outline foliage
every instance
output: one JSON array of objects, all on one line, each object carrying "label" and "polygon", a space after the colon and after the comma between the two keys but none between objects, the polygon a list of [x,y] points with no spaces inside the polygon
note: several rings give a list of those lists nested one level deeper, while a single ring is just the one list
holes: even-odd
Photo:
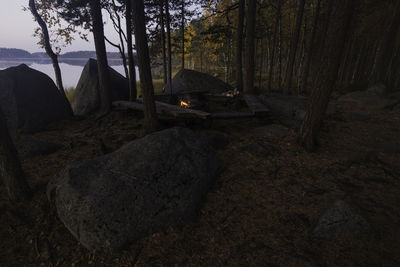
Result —
[{"label": "foliage", "polygon": [[[67,23],[60,14],[57,9],[57,5],[56,0],[35,0],[36,8],[39,14],[46,23],[49,31],[50,39],[51,46],[55,49],[55,54],[60,54],[62,49],[63,48],[71,44],[74,39],[78,36],[82,39],[87,41],[87,34],[75,25]],[[43,35],[42,31],[40,27],[36,27],[33,36],[39,38],[38,45],[42,48],[44,48],[44,42]],[[23,7],[23,10],[30,12],[29,7]]]}]

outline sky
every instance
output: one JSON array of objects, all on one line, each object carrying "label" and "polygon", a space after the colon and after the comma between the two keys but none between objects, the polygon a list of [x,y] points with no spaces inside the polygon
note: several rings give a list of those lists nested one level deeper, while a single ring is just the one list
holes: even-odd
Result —
[{"label": "sky", "polygon": [[[37,23],[33,19],[32,14],[28,11],[22,11],[23,6],[28,6],[28,0],[0,0],[0,47],[24,49],[31,53],[36,52],[44,52],[44,49],[37,45],[38,39],[32,36],[36,26],[37,28]],[[85,50],[95,50],[92,35],[93,34],[89,33],[89,43],[78,38],[76,38],[70,46],[63,48],[61,53],[72,51]],[[104,13],[103,18],[106,24],[105,27],[105,34],[112,41],[117,42],[118,39],[109,19]],[[107,51],[113,52],[117,52],[116,48],[111,46],[106,43],[107,47]]]}]

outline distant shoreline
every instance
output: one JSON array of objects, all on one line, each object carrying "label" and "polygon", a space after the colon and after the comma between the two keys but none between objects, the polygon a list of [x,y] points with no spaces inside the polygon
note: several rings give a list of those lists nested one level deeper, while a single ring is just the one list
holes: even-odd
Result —
[{"label": "distant shoreline", "polygon": [[[30,64],[34,63],[39,64],[52,64],[52,63],[50,58],[19,58],[15,57],[17,58],[0,58],[0,68],[3,67],[10,67],[14,65],[17,63],[21,64],[25,63]],[[90,59],[88,58],[59,58],[58,60],[60,64],[63,63],[70,65],[79,66],[85,66],[86,62]],[[108,62],[110,66],[122,65],[123,63],[122,59],[112,58],[108,58]]]}]

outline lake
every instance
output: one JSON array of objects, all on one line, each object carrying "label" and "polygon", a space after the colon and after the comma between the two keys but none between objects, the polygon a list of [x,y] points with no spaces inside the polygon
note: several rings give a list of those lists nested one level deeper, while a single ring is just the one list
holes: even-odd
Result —
[{"label": "lake", "polygon": [[[88,59],[60,59],[60,65],[63,81],[64,87],[67,88],[72,87],[76,87],[77,84],[84,66]],[[0,59],[0,70],[15,66],[17,66],[21,64],[25,64],[32,68],[42,72],[50,76],[55,82],[54,70],[50,60],[46,59],[11,59]],[[109,63],[111,67],[121,74],[125,77],[124,69],[121,60],[111,60]],[[139,77],[138,68],[136,66],[136,72],[137,80]]]}]

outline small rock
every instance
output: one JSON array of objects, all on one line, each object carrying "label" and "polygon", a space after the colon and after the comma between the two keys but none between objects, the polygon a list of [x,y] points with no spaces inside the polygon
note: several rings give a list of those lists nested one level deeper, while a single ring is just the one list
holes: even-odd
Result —
[{"label": "small rock", "polygon": [[366,220],[352,207],[342,200],[337,200],[320,218],[313,232],[313,236],[324,237],[328,237],[351,236],[358,235],[366,233],[370,230],[370,226]]}]

